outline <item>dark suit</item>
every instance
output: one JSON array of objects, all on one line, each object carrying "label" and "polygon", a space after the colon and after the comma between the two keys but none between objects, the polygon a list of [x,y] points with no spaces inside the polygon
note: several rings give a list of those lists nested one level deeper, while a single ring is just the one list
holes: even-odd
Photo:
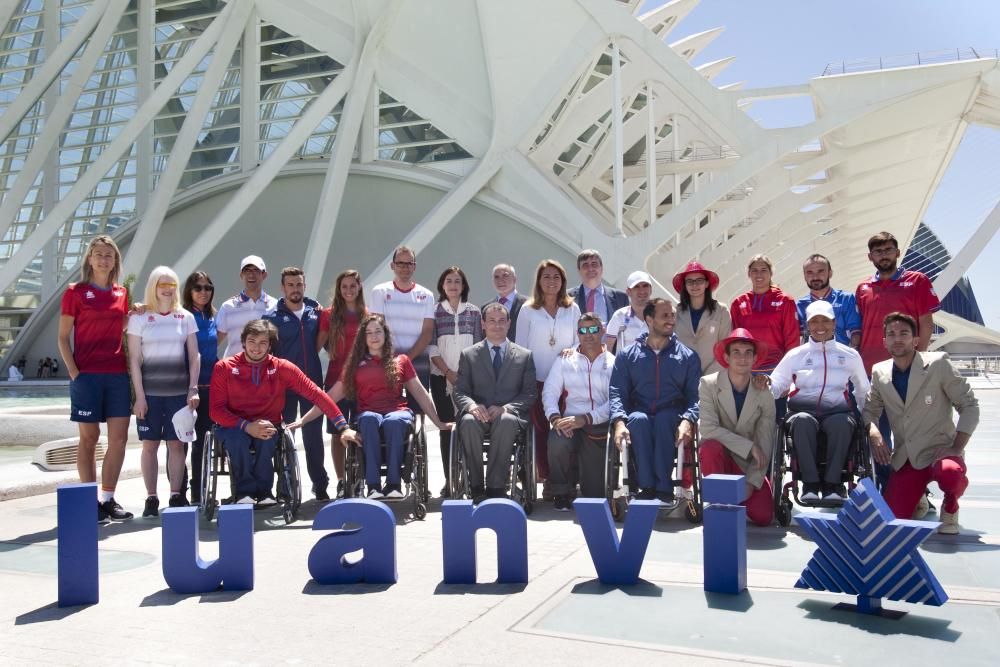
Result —
[{"label": "dark suit", "polygon": [[[606,284],[603,285],[605,303],[607,311],[607,318],[609,320],[616,310],[629,305],[630,303],[627,293],[618,290]],[[581,314],[587,312],[584,286],[582,284],[569,290],[568,295],[575,300],[580,310]],[[607,319],[603,322],[607,326]]]},{"label": "dark suit", "polygon": [[[508,340],[512,342],[515,340],[517,316],[521,308],[528,298],[516,291],[511,294],[514,296],[514,302],[509,312],[510,320],[510,327],[507,336]],[[483,311],[488,303],[498,302],[499,298],[495,297],[481,306],[479,310]]]},{"label": "dark suit", "polygon": [[[506,489],[508,465],[516,438],[526,421],[537,394],[534,365],[531,352],[525,348],[509,342],[499,373],[495,377],[489,341],[485,340],[463,350],[460,357],[457,381],[453,393],[456,409],[461,415],[458,421],[458,432],[463,448],[470,485],[477,494],[484,489],[482,462],[484,437],[490,435],[491,447],[486,473],[486,488],[494,495],[502,495]],[[491,423],[480,422],[468,412],[478,404],[487,407],[502,406],[505,412]]]}]

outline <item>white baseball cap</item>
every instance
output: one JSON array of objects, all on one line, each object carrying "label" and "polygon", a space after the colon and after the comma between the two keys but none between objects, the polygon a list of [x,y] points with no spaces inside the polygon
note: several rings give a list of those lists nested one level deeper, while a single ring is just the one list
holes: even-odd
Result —
[{"label": "white baseball cap", "polygon": [[196,439],[195,428],[197,412],[186,405],[172,415],[172,424],[174,428],[177,439],[183,442],[190,443]]},{"label": "white baseball cap", "polygon": [[652,280],[646,271],[633,271],[628,277],[626,282],[627,288],[631,289],[641,283],[646,283],[652,286]]},{"label": "white baseball cap", "polygon": [[248,265],[256,267],[262,271],[266,271],[266,266],[263,259],[256,255],[251,255],[243,258],[240,267],[241,272]]},{"label": "white baseball cap", "polygon": [[810,321],[814,317],[821,316],[831,320],[835,319],[833,307],[830,303],[824,300],[815,300],[806,308],[806,322]]}]

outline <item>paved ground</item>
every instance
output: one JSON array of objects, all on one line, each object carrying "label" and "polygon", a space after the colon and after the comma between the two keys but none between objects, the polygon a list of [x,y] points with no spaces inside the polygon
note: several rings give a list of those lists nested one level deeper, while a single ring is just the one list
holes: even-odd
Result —
[{"label": "paved ground", "polygon": [[[529,519],[529,585],[495,585],[495,546],[485,533],[479,537],[479,586],[442,585],[441,528],[438,500],[433,501],[426,521],[414,521],[397,506],[399,583],[389,586],[322,587],[311,581],[305,561],[318,536],[310,530],[317,503],[304,504],[302,520],[285,527],[276,512],[256,512],[256,586],[252,592],[180,596],[167,589],[160,572],[160,520],[139,520],[100,528],[101,603],[88,608],[55,608],[55,495],[48,493],[0,502],[0,664],[234,663],[517,664],[611,664],[619,662],[710,664],[733,661],[756,664],[879,662],[969,665],[1000,665],[1000,434],[1000,391],[980,392],[984,420],[970,446],[971,485],[962,508],[963,535],[932,538],[920,550],[952,599],[941,609],[886,602],[887,607],[910,612],[900,621],[864,617],[830,609],[847,597],[793,589],[793,584],[814,549],[798,529],[749,528],[749,592],[735,597],[704,594],[701,585],[701,528],[673,518],[660,521],[650,543],[639,587],[617,588],[599,585],[573,514],[559,514],[543,503]],[[133,478],[120,484],[119,498],[132,512],[141,512],[142,482]],[[218,553],[215,528],[202,523],[202,556],[210,559]],[[432,490],[440,487],[439,463],[433,460]]]}]

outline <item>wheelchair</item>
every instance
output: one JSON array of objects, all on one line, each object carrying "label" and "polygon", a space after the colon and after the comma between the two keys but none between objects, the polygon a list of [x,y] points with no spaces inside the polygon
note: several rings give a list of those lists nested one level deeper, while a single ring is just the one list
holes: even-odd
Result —
[{"label": "wheelchair", "polygon": [[[675,489],[674,500],[670,503],[661,503],[661,512],[668,515],[683,504],[685,517],[691,524],[700,524],[703,519],[703,501],[701,491],[701,478],[698,454],[698,432],[695,428],[694,440],[689,447],[677,442],[675,475],[672,482]],[[635,498],[639,491],[634,458],[627,444],[620,453],[614,442],[612,428],[606,441],[605,474],[605,493],[614,521],[624,521],[628,503]],[[623,471],[623,461],[627,462]]]},{"label": "wheelchair", "polygon": [[[509,498],[521,506],[526,515],[530,515],[537,500],[537,489],[535,469],[535,447],[533,429],[529,421],[524,420],[516,438],[507,474],[507,488]],[[449,476],[448,483],[450,499],[472,499],[471,485],[467,472],[464,449],[461,445],[458,425],[463,415],[459,414],[456,418],[455,427],[452,432],[449,450]],[[487,464],[490,446],[488,436],[483,443],[483,458],[479,465],[483,466]]]},{"label": "wheelchair", "polygon": [[[427,445],[425,431],[425,414],[415,412],[404,442],[404,455],[400,478],[404,488],[404,497],[399,499],[380,498],[380,502],[393,503],[410,501],[413,505],[412,512],[417,520],[425,519],[427,512],[427,504],[430,498],[428,476]],[[362,497],[365,483],[365,459],[361,447],[348,443],[346,451],[345,468],[345,498]],[[380,442],[383,462],[387,460],[385,442]],[[386,476],[387,466],[384,462],[380,467],[380,477]],[[356,430],[357,424],[352,422],[351,428]]]},{"label": "wheelchair", "polygon": [[[301,503],[301,479],[298,459],[293,436],[286,430],[281,428],[276,442],[273,467],[277,477],[277,498],[281,506],[285,525],[292,523],[297,516]],[[202,456],[201,507],[205,517],[209,522],[214,519],[220,502],[217,497],[219,477],[230,477],[229,459],[216,433],[216,426],[205,434]],[[232,496],[222,500],[220,504],[229,504],[235,500]]]},{"label": "wheelchair", "polygon": [[[773,452],[770,478],[773,494],[774,514],[780,526],[786,527],[791,523],[793,502],[799,506],[813,508],[840,508],[845,501],[841,499],[803,501],[799,496],[801,478],[788,421],[791,411],[776,426],[775,446]],[[875,468],[866,428],[855,410],[851,415],[855,422],[850,446],[841,474],[841,483],[847,484],[848,492],[855,487],[861,479],[866,477],[874,481]],[[817,461],[820,478],[824,477],[826,465],[826,435],[821,429],[818,433]],[[792,479],[786,484],[783,479],[788,472]]]}]

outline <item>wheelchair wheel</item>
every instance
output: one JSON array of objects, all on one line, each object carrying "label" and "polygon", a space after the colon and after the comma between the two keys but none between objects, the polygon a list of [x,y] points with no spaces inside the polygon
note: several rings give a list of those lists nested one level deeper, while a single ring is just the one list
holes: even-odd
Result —
[{"label": "wheelchair wheel", "polygon": [[626,498],[620,496],[620,497],[610,499],[609,503],[612,517],[616,522],[620,522],[624,521],[627,510],[627,502]]},{"label": "wheelchair wheel", "polygon": [[685,466],[690,468],[691,472],[691,484],[690,493],[685,505],[684,514],[687,520],[693,524],[700,524],[703,519],[703,504],[700,486],[701,482],[700,463],[697,437],[690,448],[691,456],[691,462],[685,462]]},{"label": "wheelchair wheel", "polygon": [[279,475],[279,497],[285,500],[282,509],[285,523],[289,524],[294,521],[301,503],[301,482],[298,458],[294,444],[294,440],[288,432],[282,432],[280,445],[276,451]]},{"label": "wheelchair wheel", "polygon": [[[770,479],[772,487],[773,512],[781,525],[786,526],[790,523],[791,512],[790,501],[784,500],[783,480],[786,469],[785,458],[785,445],[783,425],[778,423],[776,433],[772,457],[771,474]],[[787,518],[783,524],[781,518],[787,514]]]},{"label": "wheelchair wheel", "polygon": [[452,430],[449,452],[449,474],[448,483],[449,499],[461,500],[468,494],[466,473],[461,450],[461,444],[456,429]]},{"label": "wheelchair wheel", "polygon": [[775,510],[775,517],[780,526],[787,527],[791,524],[792,512],[791,502],[787,501],[784,501],[779,503]]},{"label": "wheelchair wheel", "polygon": [[421,415],[419,424],[414,423],[415,430],[412,436],[413,464],[411,475],[412,482],[411,489],[414,504],[413,511],[414,517],[418,520],[423,520],[426,516],[426,504],[429,500],[428,481],[426,438],[424,434],[423,419]]},{"label": "wheelchair wheel", "polygon": [[362,496],[361,489],[362,477],[360,467],[360,457],[359,453],[360,447],[351,443],[347,443],[346,447],[345,462],[345,472],[344,476],[345,482],[345,498],[354,498]]},{"label": "wheelchair wheel", "polygon": [[205,434],[203,444],[202,457],[201,502],[202,511],[206,520],[210,522],[214,518],[217,507],[217,500],[216,500],[218,481],[221,465],[220,460],[224,461],[224,455],[221,450],[221,444],[217,442],[211,430]]},{"label": "wheelchair wheel", "polygon": [[420,457],[420,464],[418,468],[419,475],[420,503],[424,505],[424,516],[426,516],[426,504],[429,502],[431,495],[429,488],[429,463],[426,434],[423,427],[423,419],[421,416],[421,426],[418,432],[418,438]]}]

